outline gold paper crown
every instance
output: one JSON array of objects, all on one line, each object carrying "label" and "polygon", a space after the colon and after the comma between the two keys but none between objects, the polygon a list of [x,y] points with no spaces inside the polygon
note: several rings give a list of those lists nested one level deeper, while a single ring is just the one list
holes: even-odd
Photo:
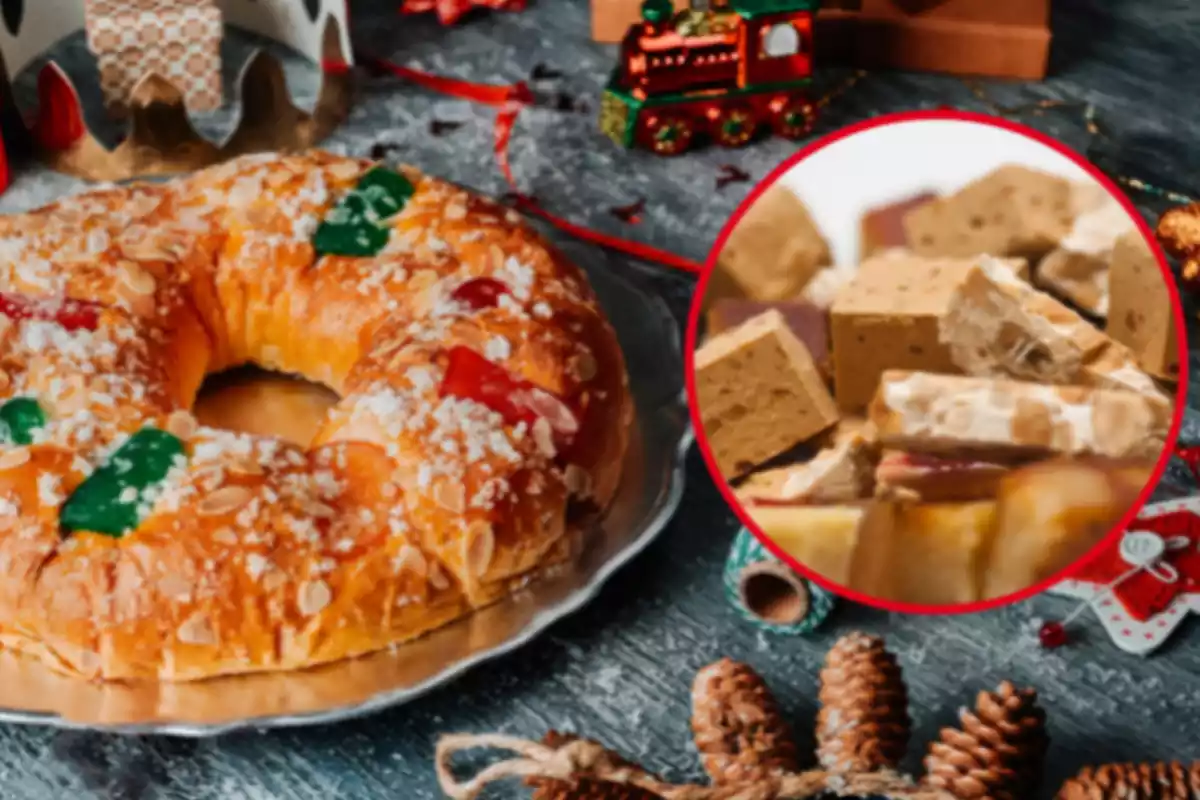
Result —
[{"label": "gold paper crown", "polygon": [[[78,93],[64,70],[52,60],[38,74],[38,108],[33,116],[32,133],[37,151],[52,168],[87,180],[114,181],[194,170],[250,152],[303,149],[321,141],[347,117],[351,100],[351,49],[349,45],[347,0],[217,0],[224,19],[230,26],[245,29],[284,44],[318,64],[323,72],[313,111],[305,112],[292,101],[279,60],[263,51],[256,52],[241,70],[235,102],[240,103],[240,117],[233,133],[220,145],[201,136],[189,122],[183,93],[163,76],[147,74],[135,85],[128,103],[129,133],[115,149],[106,148],[87,126]],[[17,74],[58,41],[85,28],[84,4],[78,0],[40,0],[26,5],[24,14],[5,8],[0,33],[0,90],[13,94],[9,76]]]}]

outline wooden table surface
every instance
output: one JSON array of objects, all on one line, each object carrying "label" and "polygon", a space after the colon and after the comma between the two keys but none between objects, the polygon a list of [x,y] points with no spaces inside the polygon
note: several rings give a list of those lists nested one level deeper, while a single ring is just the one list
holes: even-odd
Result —
[{"label": "wooden table surface", "polygon": [[[1145,659],[1121,654],[1086,614],[1077,640],[1058,652],[1040,650],[1034,635],[1040,620],[1064,615],[1072,601],[1047,596],[983,615],[935,618],[893,615],[843,604],[819,634],[804,639],[760,635],[728,609],[721,595],[720,570],[736,524],[694,453],[688,463],[689,486],[677,519],[648,551],[614,577],[596,601],[531,645],[411,704],[358,721],[319,728],[240,734],[205,740],[117,736],[0,726],[0,798],[154,798],[322,800],[439,798],[431,767],[432,746],[438,733],[501,731],[535,738],[552,726],[600,739],[673,779],[702,778],[688,735],[688,688],[695,669],[723,655],[748,661],[764,674],[806,741],[816,712],[816,674],[827,648],[840,635],[857,628],[885,635],[901,657],[910,686],[915,732],[908,767],[918,768],[921,748],[979,691],[1005,678],[1040,689],[1053,741],[1044,797],[1086,762],[1200,757],[1200,624],[1193,618],[1157,656]],[[739,153],[712,149],[676,161],[620,151],[597,133],[594,110],[615,51],[588,41],[586,0],[532,0],[525,14],[476,16],[455,30],[393,14],[394,0],[354,2],[354,37],[361,46],[423,68],[477,80],[524,79],[538,62],[563,71],[563,78],[539,88],[567,92],[588,107],[586,113],[537,110],[524,114],[512,146],[516,174],[549,209],[612,233],[635,237],[700,260],[750,183],[714,190],[718,166],[733,162],[758,179],[794,150],[791,143],[769,140]],[[948,105],[979,111],[1018,106],[1016,117],[1094,155],[1108,170],[1185,192],[1200,192],[1200,66],[1200,11],[1191,0],[1057,0],[1053,78],[1038,84],[982,83],[983,100],[961,79],[874,72],[827,106],[818,133],[883,112]],[[491,111],[386,80],[371,80],[332,148],[363,155],[380,142],[399,146],[398,157],[489,193],[506,191],[491,156]],[[26,166],[0,210],[26,207],[74,187],[73,181]],[[682,318],[692,289],[689,279],[666,274],[652,280]],[[636,226],[617,221],[607,209],[646,197],[644,220]],[[1192,388],[1184,440],[1200,440],[1200,389]],[[1180,469],[1172,469],[1161,494],[1175,496],[1190,484]],[[1150,220],[1166,206],[1149,194],[1131,195]],[[1105,137],[1089,136],[1082,111],[1093,103]],[[825,68],[818,78],[824,90],[841,85],[848,72]],[[464,123],[441,137],[429,133],[434,119]],[[1065,105],[1035,114],[1031,103],[1062,100]]]}]

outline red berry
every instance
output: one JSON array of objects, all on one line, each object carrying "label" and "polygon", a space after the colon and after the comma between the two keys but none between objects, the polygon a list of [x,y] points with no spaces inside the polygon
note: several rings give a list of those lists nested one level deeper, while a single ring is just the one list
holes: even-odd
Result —
[{"label": "red berry", "polygon": [[451,294],[451,298],[456,301],[461,302],[477,310],[496,307],[501,296],[509,292],[507,285],[501,281],[491,278],[482,277],[469,280],[458,286]]},{"label": "red berry", "polygon": [[1055,649],[1067,644],[1069,638],[1066,629],[1061,623],[1052,621],[1043,624],[1039,630],[1038,635],[1041,646],[1047,649]]},{"label": "red berry", "polygon": [[83,329],[93,331],[98,327],[101,305],[91,301],[67,299],[41,299],[13,293],[0,293],[0,314],[16,321],[31,319],[56,322],[71,331]]},{"label": "red berry", "polygon": [[523,422],[530,426],[542,417],[549,423],[557,445],[561,448],[569,444],[570,438],[578,429],[578,421],[568,405],[553,394],[513,375],[468,347],[455,346],[449,349],[447,368],[440,389],[440,396],[452,396],[477,402],[500,414],[509,425],[516,425]]}]

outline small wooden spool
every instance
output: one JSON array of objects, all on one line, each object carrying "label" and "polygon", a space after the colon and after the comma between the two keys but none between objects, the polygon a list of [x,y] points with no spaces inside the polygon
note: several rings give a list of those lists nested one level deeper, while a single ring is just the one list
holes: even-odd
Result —
[{"label": "small wooden spool", "polygon": [[758,561],[747,565],[740,570],[737,580],[738,594],[742,607],[763,622],[779,625],[789,625],[799,623],[808,615],[811,607],[811,594],[805,582],[786,565],[775,561]]}]

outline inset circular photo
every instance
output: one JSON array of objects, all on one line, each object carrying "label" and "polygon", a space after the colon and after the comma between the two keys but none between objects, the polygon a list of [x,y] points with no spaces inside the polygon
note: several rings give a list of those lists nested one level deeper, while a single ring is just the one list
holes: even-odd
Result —
[{"label": "inset circular photo", "polygon": [[1133,205],[1086,160],[1032,129],[978,115],[938,111],[879,118],[820,140],[799,153],[752,192],[722,232],[697,291],[689,326],[688,386],[700,449],[738,516],[775,552],[816,582],[853,599],[894,610],[936,613],[978,610],[1021,599],[1058,581],[1134,517],[1164,469],[1179,428],[1187,363],[1181,304],[1163,256]]}]

